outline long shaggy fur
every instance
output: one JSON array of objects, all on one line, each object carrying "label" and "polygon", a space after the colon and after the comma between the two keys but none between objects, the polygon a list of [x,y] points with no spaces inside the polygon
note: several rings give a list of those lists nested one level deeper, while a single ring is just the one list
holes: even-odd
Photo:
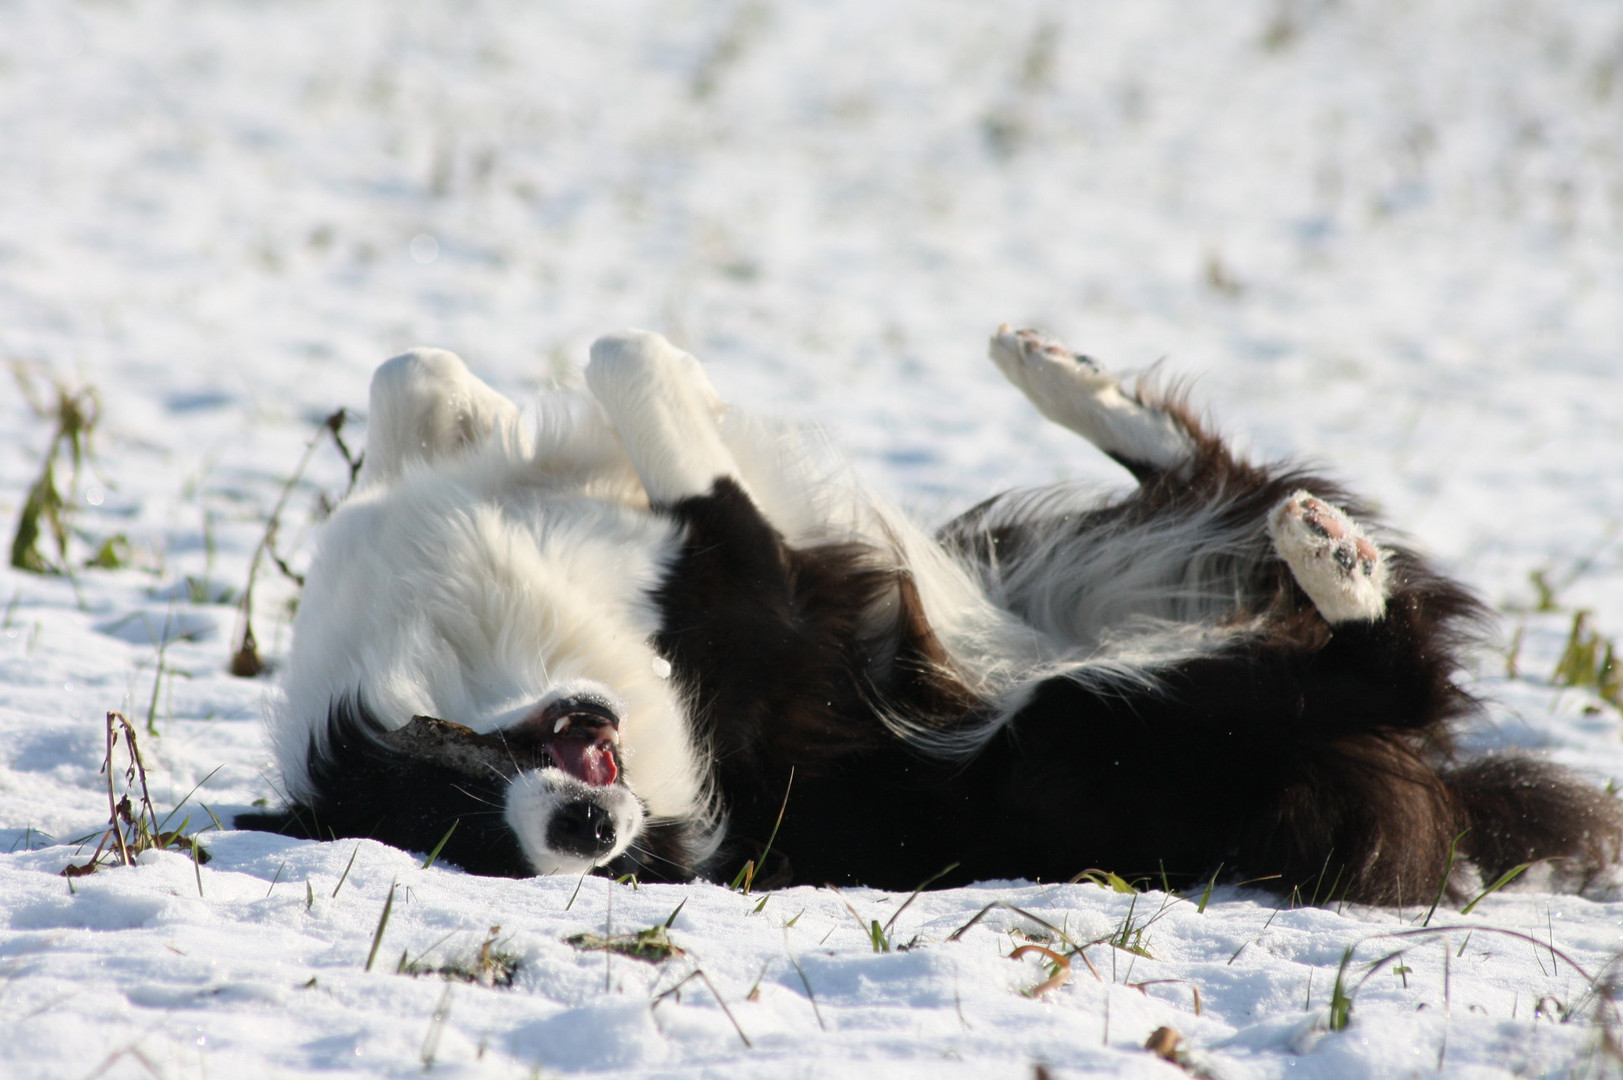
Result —
[{"label": "long shaggy fur", "polygon": [[1451,731],[1476,705],[1458,683],[1460,660],[1486,613],[1335,483],[1305,470],[1243,463],[1175,397],[1128,391],[1096,363],[1034,333],[999,331],[992,359],[1041,410],[1126,466],[1137,487],[1112,498],[1065,486],[995,496],[930,535],[871,497],[802,435],[729,411],[692,358],[654,335],[628,331],[595,344],[585,392],[559,391],[542,402],[534,430],[450,354],[424,350],[389,361],[374,378],[369,454],[360,489],[327,526],[296,625],[284,704],[270,728],[290,806],[238,822],[315,838],[362,835],[425,851],[449,834],[442,857],[478,873],[632,872],[646,879],[725,878],[772,846],[762,879],[909,888],[957,864],[937,885],[997,878],[1067,879],[1092,867],[1191,883],[1215,872],[1311,897],[1405,904],[1533,860],[1559,861],[1578,882],[1615,864],[1622,827],[1617,801],[1548,764],[1512,756],[1457,762]]}]

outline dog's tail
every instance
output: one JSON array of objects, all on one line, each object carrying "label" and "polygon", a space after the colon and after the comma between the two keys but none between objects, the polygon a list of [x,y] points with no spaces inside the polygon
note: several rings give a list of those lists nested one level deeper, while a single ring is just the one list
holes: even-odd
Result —
[{"label": "dog's tail", "polygon": [[1445,771],[1441,778],[1458,810],[1460,830],[1459,852],[1477,868],[1485,887],[1522,864],[1548,863],[1557,880],[1566,888],[1583,888],[1616,866],[1623,855],[1623,803],[1611,792],[1590,785],[1560,767],[1516,755],[1494,755]]},{"label": "dog's tail", "polygon": [[1516,755],[1493,755],[1439,768],[1438,755],[1388,732],[1350,735],[1297,763],[1292,781],[1255,817],[1237,847],[1246,856],[1238,868],[1248,875],[1273,873],[1281,889],[1294,889],[1310,903],[1343,898],[1365,903],[1410,905],[1444,896],[1456,903],[1466,902],[1519,866],[1537,867],[1529,879],[1561,891],[1615,888],[1623,869],[1623,800],[1561,767]]}]

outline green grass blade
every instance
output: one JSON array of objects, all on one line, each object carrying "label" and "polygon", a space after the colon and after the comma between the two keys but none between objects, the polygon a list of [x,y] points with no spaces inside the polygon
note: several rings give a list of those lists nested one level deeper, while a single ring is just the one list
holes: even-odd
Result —
[{"label": "green grass blade", "polygon": [[349,873],[353,866],[359,850],[359,843],[357,843],[347,864],[343,872],[332,893],[332,898],[336,898],[346,880]]},{"label": "green grass blade", "polygon": [[391,886],[376,929],[364,970],[369,972],[372,968],[381,944],[387,923],[390,916],[398,882],[394,882]]},{"label": "green grass blade", "polygon": [[1471,830],[1467,828],[1454,836],[1450,843],[1443,873],[1439,885],[1437,894],[1422,923],[1423,928],[1427,926],[1446,893],[1448,882],[1455,864],[1458,842]]},{"label": "green grass blade", "polygon": [[460,819],[453,819],[451,825],[426,858],[421,867],[426,870],[432,867],[459,824]]},{"label": "green grass blade", "polygon": [[1481,901],[1518,877],[1532,865],[1531,863],[1524,863],[1516,866],[1507,871],[1468,904],[1461,909],[1461,916],[1469,914]]}]

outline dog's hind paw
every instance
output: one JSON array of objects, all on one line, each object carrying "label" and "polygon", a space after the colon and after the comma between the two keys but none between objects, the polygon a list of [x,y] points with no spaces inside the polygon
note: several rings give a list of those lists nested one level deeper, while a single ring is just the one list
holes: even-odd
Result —
[{"label": "dog's hind paw", "polygon": [[1187,431],[1172,415],[1152,403],[1148,405],[1121,390],[1120,380],[1091,357],[1074,352],[1058,340],[1028,329],[1015,331],[1004,324],[990,342],[990,357],[1008,380],[1022,391],[1044,417],[1080,435],[1140,475],[1175,470],[1192,457],[1195,447]]},{"label": "dog's hind paw", "polygon": [[[1117,387],[1117,381],[1094,358],[1072,351],[1063,342],[1031,329],[1013,330],[1004,323],[990,341],[990,356],[1007,379],[1026,394],[1046,416],[1048,407],[1057,407],[1059,399],[1075,398],[1080,393],[1089,397]],[[1063,418],[1051,416],[1056,422],[1065,423]]]},{"label": "dog's hind paw", "polygon": [[1268,531],[1277,552],[1289,567],[1295,579],[1327,621],[1333,624],[1380,619],[1386,610],[1386,556],[1350,516],[1306,491],[1300,490],[1277,505],[1269,516]]}]

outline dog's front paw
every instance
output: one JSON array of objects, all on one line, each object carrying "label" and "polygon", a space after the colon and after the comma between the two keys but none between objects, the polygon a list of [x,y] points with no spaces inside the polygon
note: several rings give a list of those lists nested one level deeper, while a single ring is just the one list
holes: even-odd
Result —
[{"label": "dog's front paw", "polygon": [[391,359],[377,368],[371,381],[369,430],[363,474],[364,481],[394,480],[409,463],[432,463],[457,456],[517,427],[518,407],[472,374],[458,356],[443,349],[417,348]]},{"label": "dog's front paw", "polygon": [[1299,491],[1278,504],[1269,516],[1268,529],[1276,550],[1289,567],[1295,579],[1328,622],[1374,621],[1384,615],[1386,599],[1386,556],[1350,516],[1306,491]]},{"label": "dog's front paw", "polygon": [[719,434],[717,423],[726,406],[709,382],[697,360],[654,332],[630,330],[601,337],[591,346],[591,358],[586,371],[587,384],[618,430],[652,502],[665,505],[708,491],[716,478],[736,475],[736,467]]},{"label": "dog's front paw", "polygon": [[621,397],[649,392],[679,395],[700,406],[716,420],[726,411],[726,404],[710,383],[697,358],[673,345],[659,333],[631,329],[602,336],[593,343],[587,373],[588,383],[599,397]]}]

